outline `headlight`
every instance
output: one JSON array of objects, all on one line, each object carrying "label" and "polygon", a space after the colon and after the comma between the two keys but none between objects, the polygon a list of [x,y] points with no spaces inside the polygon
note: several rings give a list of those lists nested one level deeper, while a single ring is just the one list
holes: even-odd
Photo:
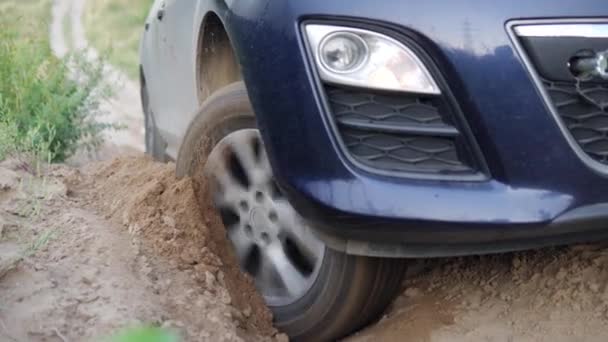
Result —
[{"label": "headlight", "polygon": [[440,90],[433,78],[422,62],[413,51],[392,38],[371,31],[346,27],[314,24],[305,25],[305,31],[321,79],[331,83],[386,90],[433,94],[441,94]]}]

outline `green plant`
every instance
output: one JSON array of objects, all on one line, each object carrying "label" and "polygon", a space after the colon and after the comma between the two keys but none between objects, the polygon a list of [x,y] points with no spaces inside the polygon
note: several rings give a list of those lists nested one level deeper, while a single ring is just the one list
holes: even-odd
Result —
[{"label": "green plant", "polygon": [[17,148],[17,144],[19,140],[19,132],[16,123],[10,121],[6,120],[0,120],[0,160],[4,159],[8,156],[15,153]]},{"label": "green plant", "polygon": [[[96,122],[93,117],[99,113],[99,100],[103,93],[102,77],[103,65],[89,62],[82,56],[78,55],[62,60],[55,58],[50,51],[47,35],[15,21],[14,18],[28,15],[26,10],[33,6],[31,1],[18,2],[14,0],[7,1],[10,6],[0,7],[0,96],[0,142],[6,143],[0,150],[0,160],[13,153],[28,153],[38,160],[51,161],[63,161],[74,153],[79,146],[93,147],[101,143],[100,132],[110,126]],[[49,1],[42,1],[48,9]]]}]

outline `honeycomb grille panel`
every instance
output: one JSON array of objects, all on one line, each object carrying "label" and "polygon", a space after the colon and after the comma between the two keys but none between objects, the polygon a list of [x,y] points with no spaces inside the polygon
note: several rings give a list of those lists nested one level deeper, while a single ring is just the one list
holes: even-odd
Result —
[{"label": "honeycomb grille panel", "polygon": [[422,136],[376,132],[369,132],[353,129],[343,129],[342,133],[344,141],[349,151],[359,160],[368,165],[383,169],[418,172],[436,172],[437,170],[470,171],[470,168],[462,163],[458,156],[455,143],[452,139],[442,137]]},{"label": "honeycomb grille panel", "polygon": [[471,174],[477,172],[472,165],[472,159],[466,144],[458,129],[452,124],[454,120],[451,112],[440,96],[426,96],[414,94],[373,93],[366,90],[356,90],[331,86],[325,86],[328,102],[341,139],[346,150],[355,160],[366,166],[381,170],[412,173]]},{"label": "honeycomb grille panel", "polygon": [[583,151],[596,161],[608,165],[608,85],[578,83],[559,83],[544,81],[544,85],[551,98],[556,109],[563,122]]},{"label": "honeycomb grille panel", "polygon": [[439,113],[438,108],[433,100],[423,98],[415,95],[393,96],[382,95],[370,93],[349,91],[344,89],[336,88],[329,88],[328,94],[330,103],[335,119],[338,121],[358,120],[373,123],[393,124],[428,125],[442,125],[446,124]]}]

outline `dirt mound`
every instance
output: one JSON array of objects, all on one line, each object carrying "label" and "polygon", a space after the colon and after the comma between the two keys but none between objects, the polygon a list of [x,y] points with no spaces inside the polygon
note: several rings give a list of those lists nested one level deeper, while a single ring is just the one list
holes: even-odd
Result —
[{"label": "dirt mound", "polygon": [[[146,157],[123,157],[112,161],[93,164],[87,167],[84,172],[86,186],[94,189],[92,199],[110,217],[128,228],[128,232],[139,239],[143,248],[165,257],[170,266],[178,270],[188,272],[194,282],[191,291],[210,294],[226,305],[237,308],[236,313],[232,317],[249,338],[256,335],[272,336],[277,332],[272,326],[272,317],[263,300],[255,290],[252,280],[240,272],[235,256],[226,239],[224,229],[213,211],[202,213],[190,179],[176,179],[174,165],[156,163]],[[170,281],[169,275],[153,274],[153,278],[165,278]],[[192,316],[200,315],[200,312],[191,312]]]},{"label": "dirt mound", "polygon": [[490,256],[443,259],[427,261],[421,273],[406,280],[404,293],[397,300],[388,314],[380,323],[355,337],[354,341],[399,341],[405,336],[417,341],[602,341],[608,340],[608,249],[606,244],[593,244]]},{"label": "dirt mound", "polygon": [[270,315],[248,278],[244,277],[232,261],[231,250],[226,248],[221,229],[216,232],[202,221],[189,180],[176,180],[170,165],[157,164],[143,158],[125,158],[111,162],[93,164],[84,172],[59,165],[48,167],[42,177],[35,177],[18,165],[0,164],[0,341],[94,341],[129,326],[149,325],[162,326],[176,331],[186,341],[256,341],[285,340],[286,336],[278,333],[272,328]]},{"label": "dirt mound", "polygon": [[[608,338],[608,251],[603,244],[589,245],[489,256],[426,260],[417,263],[419,271],[409,275],[404,284],[404,291],[380,322],[354,337],[356,341],[401,341],[406,336],[413,341],[573,341],[604,341]],[[245,329],[272,334],[269,315],[249,279],[243,277],[236,266],[234,257],[212,212],[201,214],[190,179],[175,180],[173,166],[154,163],[145,158],[124,158],[94,166],[95,170],[90,172],[104,208],[144,242],[173,262],[177,268],[191,270],[198,287],[207,288],[209,279],[216,282],[222,279],[228,289],[234,305],[243,313],[251,305],[251,318],[239,320]],[[225,295],[219,287],[217,294],[221,299]]]},{"label": "dirt mound", "polygon": [[[0,341],[71,341],[94,340],[129,325],[152,324],[175,329],[187,341],[258,341],[287,339],[272,328],[270,314],[253,288],[251,280],[241,274],[213,211],[201,213],[191,179],[175,179],[173,165],[155,163],[144,157],[125,157],[112,161],[92,164],[82,171],[54,165],[43,179],[37,178],[20,169],[0,165]],[[608,341],[608,246],[600,243],[490,256],[413,261],[401,295],[378,323],[350,338],[354,341],[550,341]]]}]

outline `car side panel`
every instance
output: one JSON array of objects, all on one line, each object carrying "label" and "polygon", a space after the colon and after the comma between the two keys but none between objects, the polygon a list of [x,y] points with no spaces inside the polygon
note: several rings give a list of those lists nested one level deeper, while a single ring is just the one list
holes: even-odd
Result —
[{"label": "car side panel", "polygon": [[[150,37],[145,40],[143,55],[153,55],[144,57],[150,63],[144,67],[150,94],[151,108],[161,135],[168,145],[167,152],[170,157],[175,158],[184,133],[199,105],[196,80],[196,49],[198,36],[199,20],[197,15],[198,1],[163,0],[153,9],[148,20]],[[164,2],[164,13],[161,20],[157,16],[158,11]]]}]

